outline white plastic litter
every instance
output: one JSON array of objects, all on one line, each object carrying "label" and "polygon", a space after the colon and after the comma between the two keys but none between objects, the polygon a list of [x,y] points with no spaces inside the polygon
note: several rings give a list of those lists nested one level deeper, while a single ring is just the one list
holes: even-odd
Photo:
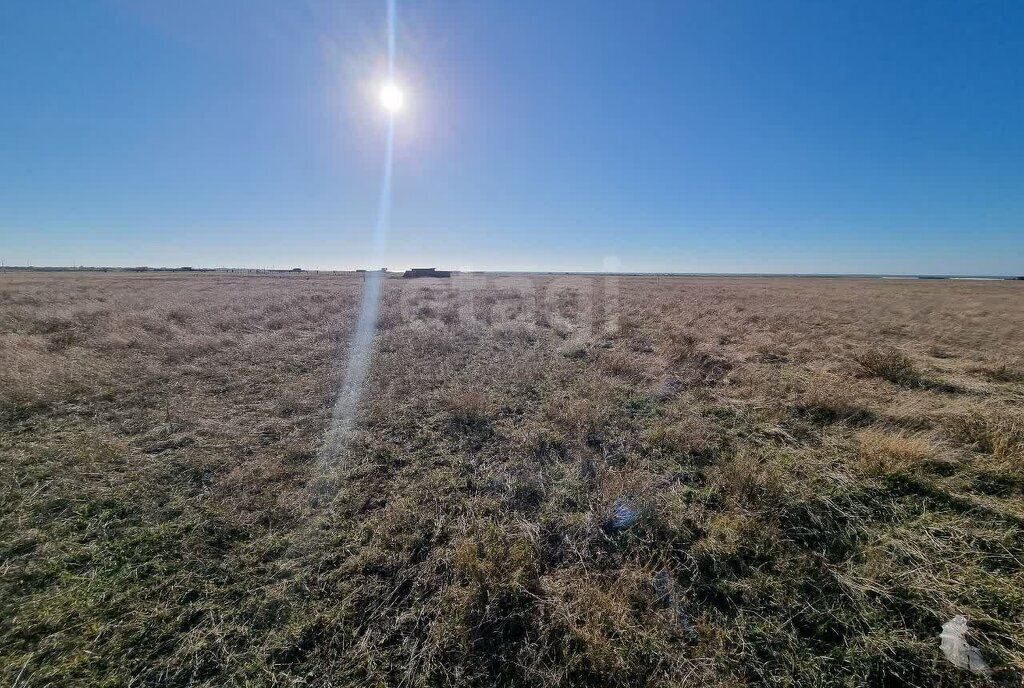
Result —
[{"label": "white plastic litter", "polygon": [[613,513],[611,521],[611,526],[613,530],[619,530],[627,527],[633,524],[639,519],[640,515],[639,511],[635,509],[622,497],[618,497],[613,504]]},{"label": "white plastic litter", "polygon": [[957,667],[980,673],[987,673],[991,671],[978,650],[969,644],[966,639],[968,624],[966,617],[957,614],[953,619],[942,625],[942,632],[939,637],[942,651],[947,659]]}]

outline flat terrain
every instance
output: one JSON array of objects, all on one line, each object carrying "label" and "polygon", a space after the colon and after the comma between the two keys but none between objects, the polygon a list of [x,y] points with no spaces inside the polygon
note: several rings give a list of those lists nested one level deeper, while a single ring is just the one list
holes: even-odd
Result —
[{"label": "flat terrain", "polygon": [[[356,426],[336,461],[322,456],[363,286],[358,276],[275,276],[0,273],[0,684],[30,686],[669,685],[1021,685],[1024,644],[1024,283],[831,279],[464,276],[449,280],[385,280],[373,360]],[[988,676],[956,668],[939,651],[939,628],[957,613],[970,619],[971,640],[994,671]]]}]

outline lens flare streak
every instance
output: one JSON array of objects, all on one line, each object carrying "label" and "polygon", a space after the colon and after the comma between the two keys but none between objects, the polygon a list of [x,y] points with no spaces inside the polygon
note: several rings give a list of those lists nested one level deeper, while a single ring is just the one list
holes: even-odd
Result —
[{"label": "lens flare streak", "polygon": [[[332,411],[332,419],[320,456],[320,468],[327,468],[340,460],[349,443],[359,409],[359,402],[371,361],[383,275],[382,271],[374,270],[367,273],[355,330],[351,342],[341,388]],[[373,238],[373,264],[378,265],[383,262],[390,223],[394,139],[396,107],[385,107],[388,119],[377,218]],[[388,84],[393,84],[395,57],[395,0],[387,0]]]}]

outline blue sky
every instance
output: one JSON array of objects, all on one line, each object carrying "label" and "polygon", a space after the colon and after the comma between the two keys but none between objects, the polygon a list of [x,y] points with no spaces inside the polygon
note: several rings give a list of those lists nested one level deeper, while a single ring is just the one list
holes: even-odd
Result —
[{"label": "blue sky", "polygon": [[[699,0],[601,2],[398,0],[397,72],[409,102],[397,123],[391,236],[385,264],[396,269],[415,264],[492,269],[675,271],[855,272],[1011,274],[1024,272],[1024,3],[987,1],[856,2]],[[386,67],[385,1],[5,0],[0,7],[0,259],[7,263],[362,268],[370,258],[386,124],[373,93]]]}]

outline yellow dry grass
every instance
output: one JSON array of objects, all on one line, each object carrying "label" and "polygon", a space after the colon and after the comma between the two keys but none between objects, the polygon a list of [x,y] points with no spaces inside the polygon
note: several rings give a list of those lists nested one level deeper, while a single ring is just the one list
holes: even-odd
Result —
[{"label": "yellow dry grass", "polygon": [[336,465],[317,460],[339,386],[362,287],[360,277],[4,273],[0,283],[0,681],[9,685],[449,685],[960,685],[979,681],[943,661],[936,640],[942,622],[965,613],[996,681],[1012,686],[1024,667],[1024,463],[1023,380],[1015,372],[1024,356],[1024,284],[850,279],[589,277],[477,275],[434,281],[385,279],[371,366],[353,436]]}]

